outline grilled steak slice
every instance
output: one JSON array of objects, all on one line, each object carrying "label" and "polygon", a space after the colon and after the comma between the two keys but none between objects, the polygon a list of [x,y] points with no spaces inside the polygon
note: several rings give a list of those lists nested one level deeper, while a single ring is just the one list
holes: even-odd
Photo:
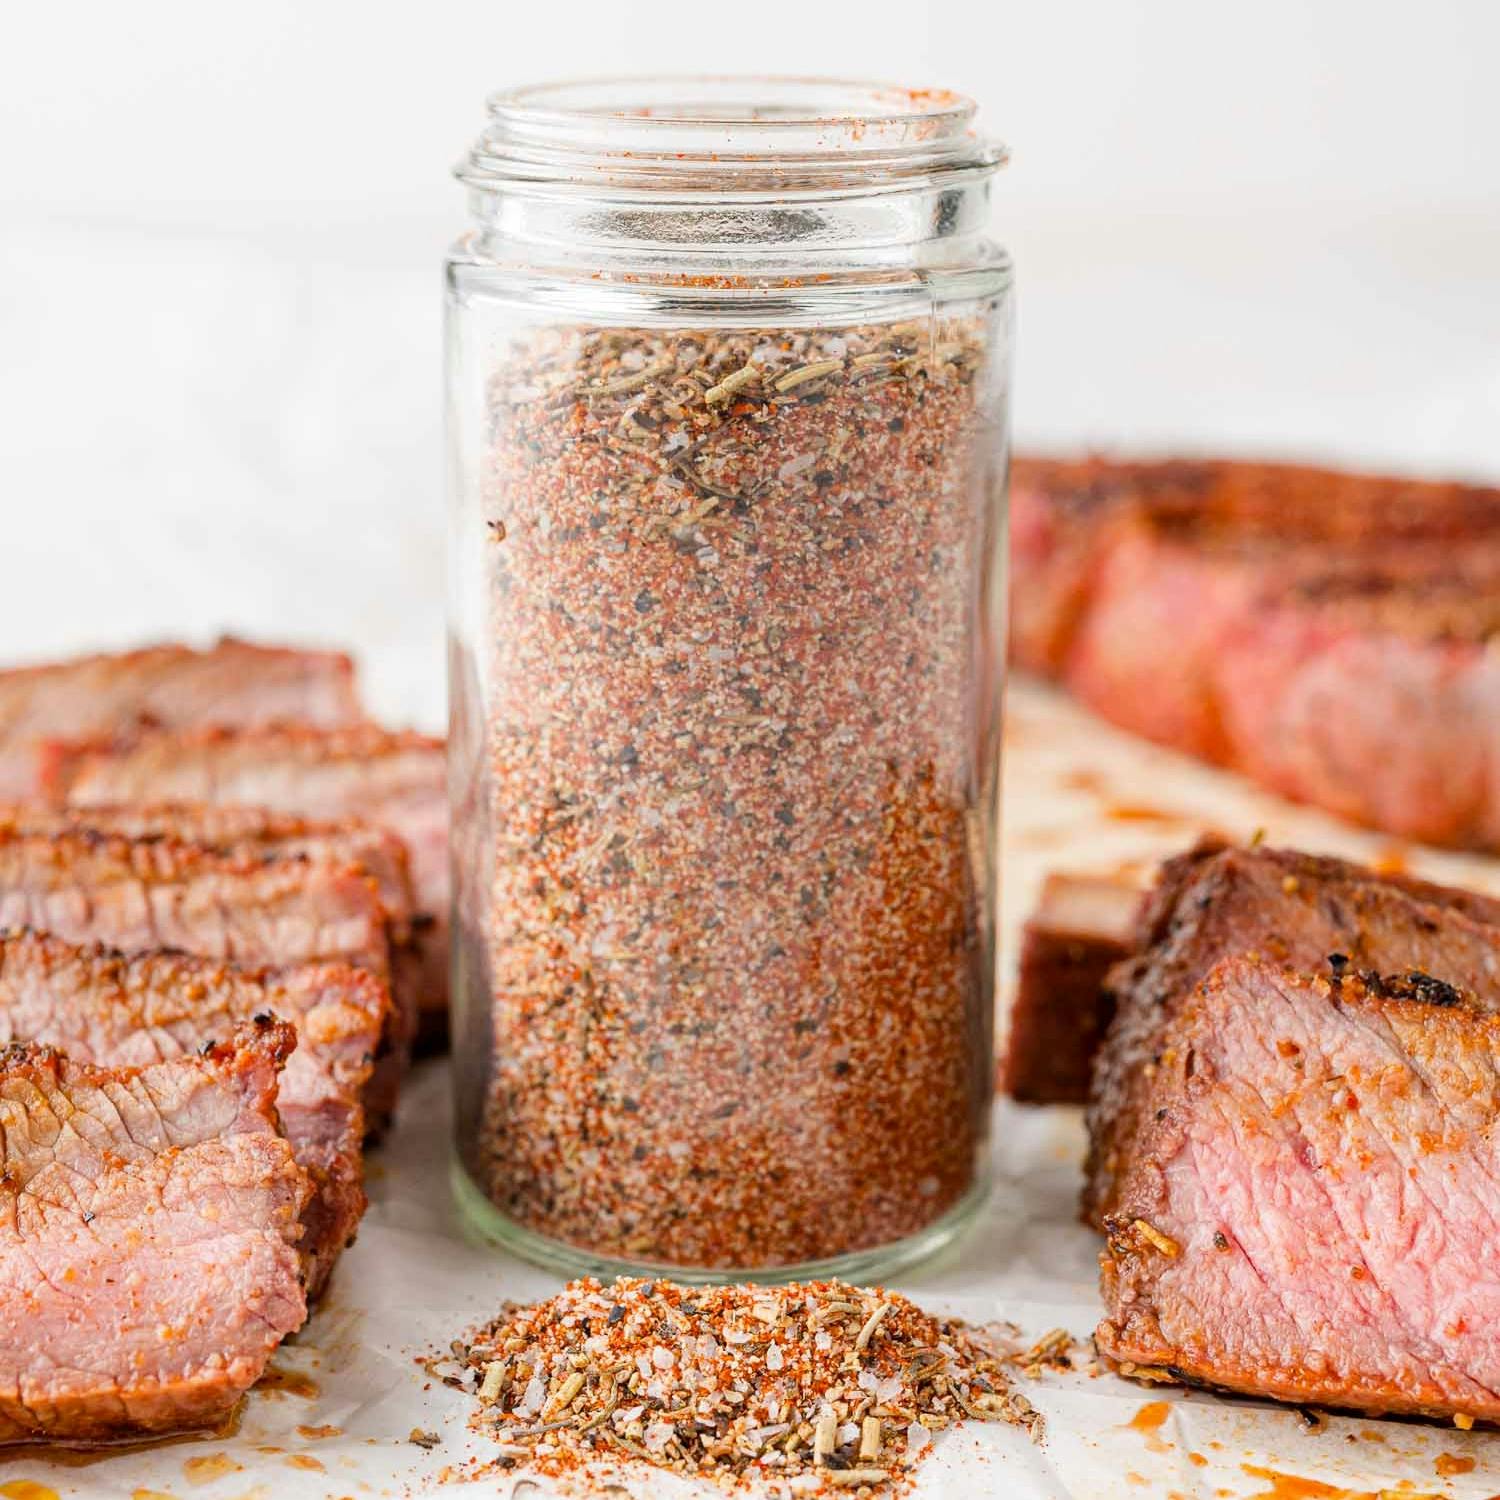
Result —
[{"label": "grilled steak slice", "polygon": [[1174,1016],[1145,1101],[1147,1121],[1129,1157],[1101,1262],[1105,1316],[1095,1336],[1102,1353],[1127,1367],[1166,1368],[1189,1380],[1256,1395],[1370,1411],[1500,1419],[1500,1280],[1493,1251],[1500,1224],[1500,1020],[1448,985],[1421,974],[1390,982],[1372,975],[1312,977],[1246,958],[1217,965]]},{"label": "grilled steak slice", "polygon": [[1500,489],[1364,476],[1288,466],[1226,462],[1134,464],[1024,460],[1015,465],[1013,496],[1013,655],[1020,664],[1056,677],[1103,716],[1149,738],[1238,769],[1278,792],[1400,835],[1444,843],[1500,848],[1500,665],[1485,644],[1500,626]]},{"label": "grilled steak slice", "polygon": [[40,833],[90,829],[131,839],[170,839],[226,852],[307,857],[323,863],[360,865],[373,878],[394,929],[408,929],[417,911],[406,846],[395,834],[354,817],[320,820],[258,806],[202,803],[133,804],[74,807],[22,804],[0,809],[0,820]]},{"label": "grilled steak slice", "polygon": [[41,758],[40,787],[47,796],[76,804],[190,802],[253,805],[319,819],[360,818],[400,836],[409,850],[418,912],[418,945],[421,956],[421,1008],[430,1028],[446,1016],[449,877],[445,754],[442,740],[409,732],[390,732],[368,724],[326,731],[303,725],[281,725],[242,732],[210,728],[180,732],[145,732],[102,742],[50,746]]},{"label": "grilled steak slice", "polygon": [[[37,834],[0,821],[0,928],[44,930],[76,943],[100,942],[131,955],[167,949],[249,966],[339,962],[367,971],[385,988],[390,974],[387,916],[373,882],[361,867],[249,854],[223,854],[170,839],[133,840],[89,831]],[[369,1123],[382,1125],[392,1111],[404,1059],[400,1035],[388,1024],[381,1058],[364,1098]]]},{"label": "grilled steak slice", "polygon": [[1117,1010],[1095,1062],[1088,1114],[1090,1143],[1083,1203],[1085,1216],[1098,1225],[1114,1208],[1121,1173],[1135,1156],[1137,1134],[1146,1126],[1152,1074],[1169,1047],[1166,1038],[1176,1012],[1214,965],[1229,957],[1249,955],[1311,973],[1334,963],[1389,973],[1420,970],[1474,993],[1481,1002],[1500,1010],[1500,902],[1472,893],[1413,880],[1389,879],[1345,861],[1281,850],[1228,848],[1209,842],[1163,866],[1159,882],[1142,913],[1134,954],[1109,975]]},{"label": "grilled steak slice", "polygon": [[353,723],[361,718],[351,660],[343,654],[264,647],[226,638],[207,651],[167,645],[0,672],[0,796],[24,796],[31,790],[36,742],[48,738],[97,736],[149,722],[171,727],[203,723],[253,725],[293,718],[326,725]]},{"label": "grilled steak slice", "polygon": [[70,807],[23,803],[0,808],[0,823],[26,833],[91,832],[133,839],[169,839],[229,854],[302,858],[337,867],[360,866],[374,881],[387,915],[391,955],[391,989],[398,1008],[390,1019],[395,1050],[403,1056],[416,1035],[420,933],[406,847],[397,835],[354,818],[319,821],[255,806],[191,803],[187,804],[134,804]]},{"label": "grilled steak slice", "polygon": [[309,1256],[308,1296],[319,1295],[341,1251],[352,1240],[364,1210],[361,1094],[368,1081],[389,1002],[382,986],[369,974],[340,964],[309,964],[281,970],[247,969],[171,952],[127,957],[103,946],[78,946],[47,934],[23,932],[0,935],[0,1044],[29,1040],[57,1047],[75,1061],[110,1067],[144,1066],[166,1058],[195,1054],[242,1023],[270,1014],[295,1025],[298,1041],[280,1077],[277,1103],[284,1132],[317,1189],[302,1218],[307,1231],[300,1247]]},{"label": "grilled steak slice", "polygon": [[306,1320],[299,1218],[312,1186],[276,1127],[277,1068],[295,1043],[291,1026],[269,1022],[244,1028],[203,1055],[175,1058],[136,1068],[99,1068],[34,1044],[0,1049],[0,1441],[102,1442],[217,1426],[264,1370],[277,1343]]},{"label": "grilled steak slice", "polygon": [[1113,1015],[1113,996],[1104,983],[1110,969],[1130,954],[1143,893],[1121,879],[1054,874],[1046,880],[1038,908],[1023,931],[1017,986],[1011,1007],[1007,1041],[1000,1079],[1002,1091],[1025,1103],[1086,1103],[1093,1057]]}]

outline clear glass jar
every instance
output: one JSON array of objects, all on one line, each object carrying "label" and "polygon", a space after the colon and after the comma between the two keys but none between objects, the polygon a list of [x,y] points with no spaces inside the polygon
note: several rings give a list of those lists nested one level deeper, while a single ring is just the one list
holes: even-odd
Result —
[{"label": "clear glass jar", "polygon": [[700,1279],[880,1274],[946,1243],[983,1199],[992,1075],[995,873],[1011,264],[985,234],[990,184],[1004,152],[974,135],[968,100],[826,80],[619,80],[521,90],[491,100],[489,127],[460,171],[475,221],[448,261],[448,385],[452,507],[451,770],[454,805],[456,1193],[479,1230],[523,1254],[569,1272],[647,1269]]}]

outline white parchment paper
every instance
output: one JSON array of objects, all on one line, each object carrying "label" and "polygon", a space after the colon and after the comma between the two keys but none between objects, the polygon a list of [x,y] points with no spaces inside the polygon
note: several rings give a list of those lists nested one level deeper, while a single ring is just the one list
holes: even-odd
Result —
[{"label": "white parchment paper", "polygon": [[[1295,1410],[1171,1388],[1147,1388],[1090,1370],[1089,1335],[1097,1319],[1095,1237],[1074,1220],[1083,1134],[1077,1111],[1001,1105],[995,1119],[996,1190],[981,1223],[950,1253],[893,1283],[928,1307],[975,1321],[1009,1320],[1034,1337],[1061,1325],[1082,1341],[1077,1370],[1019,1383],[1047,1419],[1043,1442],[1000,1424],[975,1424],[941,1435],[920,1475],[919,1496],[1081,1500],[1160,1496],[1189,1500],[1376,1500],[1380,1495],[1478,1497],[1500,1494],[1500,1435],[1419,1423],[1331,1417],[1314,1431]],[[447,1070],[442,1062],[423,1065],[409,1084],[391,1140],[370,1161],[372,1207],[322,1306],[300,1335],[279,1351],[270,1384],[251,1393],[236,1434],[72,1461],[35,1450],[0,1450],[0,1495],[10,1500],[164,1500],[333,1500],[337,1497],[510,1496],[516,1476],[462,1477],[489,1446],[465,1430],[470,1401],[429,1378],[417,1362],[511,1300],[548,1296],[560,1283],[553,1276],[465,1240],[447,1195]],[[1104,870],[1176,851],[1205,826],[1243,837],[1262,827],[1274,841],[1369,856],[1396,852],[1384,841],[1252,792],[1233,780],[1115,734],[1050,694],[1026,685],[1013,691],[1008,741],[1004,931],[1012,935],[1048,868]],[[1483,859],[1409,851],[1412,869],[1500,892],[1500,865]],[[636,1496],[696,1493],[687,1486],[631,1475],[625,1485]],[[1143,1408],[1160,1400],[1170,1405],[1159,1426],[1139,1421]],[[430,1451],[409,1441],[414,1428],[441,1437]]]}]

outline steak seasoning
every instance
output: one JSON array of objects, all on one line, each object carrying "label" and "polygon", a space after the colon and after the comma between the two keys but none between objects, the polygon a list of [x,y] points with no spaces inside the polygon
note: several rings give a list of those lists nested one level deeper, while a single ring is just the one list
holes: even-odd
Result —
[{"label": "steak seasoning", "polygon": [[462,170],[476,220],[448,264],[453,597],[451,770],[456,864],[455,1043],[458,1198],[482,1231],[526,1255],[574,1271],[669,1268],[680,1277],[874,1275],[945,1243],[982,1199],[990,1087],[1010,262],[984,235],[989,185],[1004,153],[973,133],[971,103],[951,95],[812,81],[692,79],[522,89],[491,101],[491,124]]}]

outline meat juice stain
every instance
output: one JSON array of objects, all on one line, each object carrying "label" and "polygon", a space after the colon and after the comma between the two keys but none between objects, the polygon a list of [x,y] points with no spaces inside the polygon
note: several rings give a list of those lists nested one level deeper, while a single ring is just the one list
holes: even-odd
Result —
[{"label": "meat juice stain", "polygon": [[267,1396],[277,1396],[287,1394],[308,1400],[315,1400],[321,1393],[320,1385],[310,1377],[300,1372],[271,1364],[253,1389],[258,1393]]},{"label": "meat juice stain", "polygon": [[197,1485],[208,1483],[231,1473],[243,1471],[243,1465],[221,1452],[188,1459],[183,1464],[184,1475],[190,1483]]},{"label": "meat juice stain", "polygon": [[20,1479],[0,1483],[0,1496],[4,1496],[8,1500],[60,1500],[58,1492],[49,1486],[30,1480]]},{"label": "meat juice stain", "polygon": [[1246,1500],[1382,1500],[1377,1492],[1348,1490],[1331,1484],[1250,1464],[1241,1464],[1242,1471],[1253,1478],[1270,1482],[1271,1488],[1258,1492]]},{"label": "meat juice stain", "polygon": [[1105,818],[1112,822],[1139,824],[1172,825],[1181,825],[1191,821],[1180,814],[1142,804],[1118,803],[1107,805],[1103,811]]},{"label": "meat juice stain", "polygon": [[1167,1421],[1171,1412],[1171,1404],[1162,1400],[1144,1404],[1126,1426],[1145,1435],[1147,1450],[1156,1453],[1171,1452],[1173,1445],[1158,1436],[1159,1430]]},{"label": "meat juice stain", "polygon": [[1442,1477],[1451,1477],[1472,1472],[1476,1466],[1476,1460],[1472,1457],[1443,1453],[1434,1458],[1434,1467],[1437,1474]]},{"label": "meat juice stain", "polygon": [[[47,1467],[76,1468],[88,1467],[123,1456],[154,1452],[161,1449],[213,1440],[231,1439],[238,1436],[244,1408],[242,1399],[222,1424],[217,1427],[139,1442],[104,1443],[74,1448],[45,1444],[32,1444],[0,1448],[0,1465],[42,1464]],[[140,1496],[147,1500],[156,1492],[141,1489]],[[0,1486],[0,1498],[8,1493]]]}]

